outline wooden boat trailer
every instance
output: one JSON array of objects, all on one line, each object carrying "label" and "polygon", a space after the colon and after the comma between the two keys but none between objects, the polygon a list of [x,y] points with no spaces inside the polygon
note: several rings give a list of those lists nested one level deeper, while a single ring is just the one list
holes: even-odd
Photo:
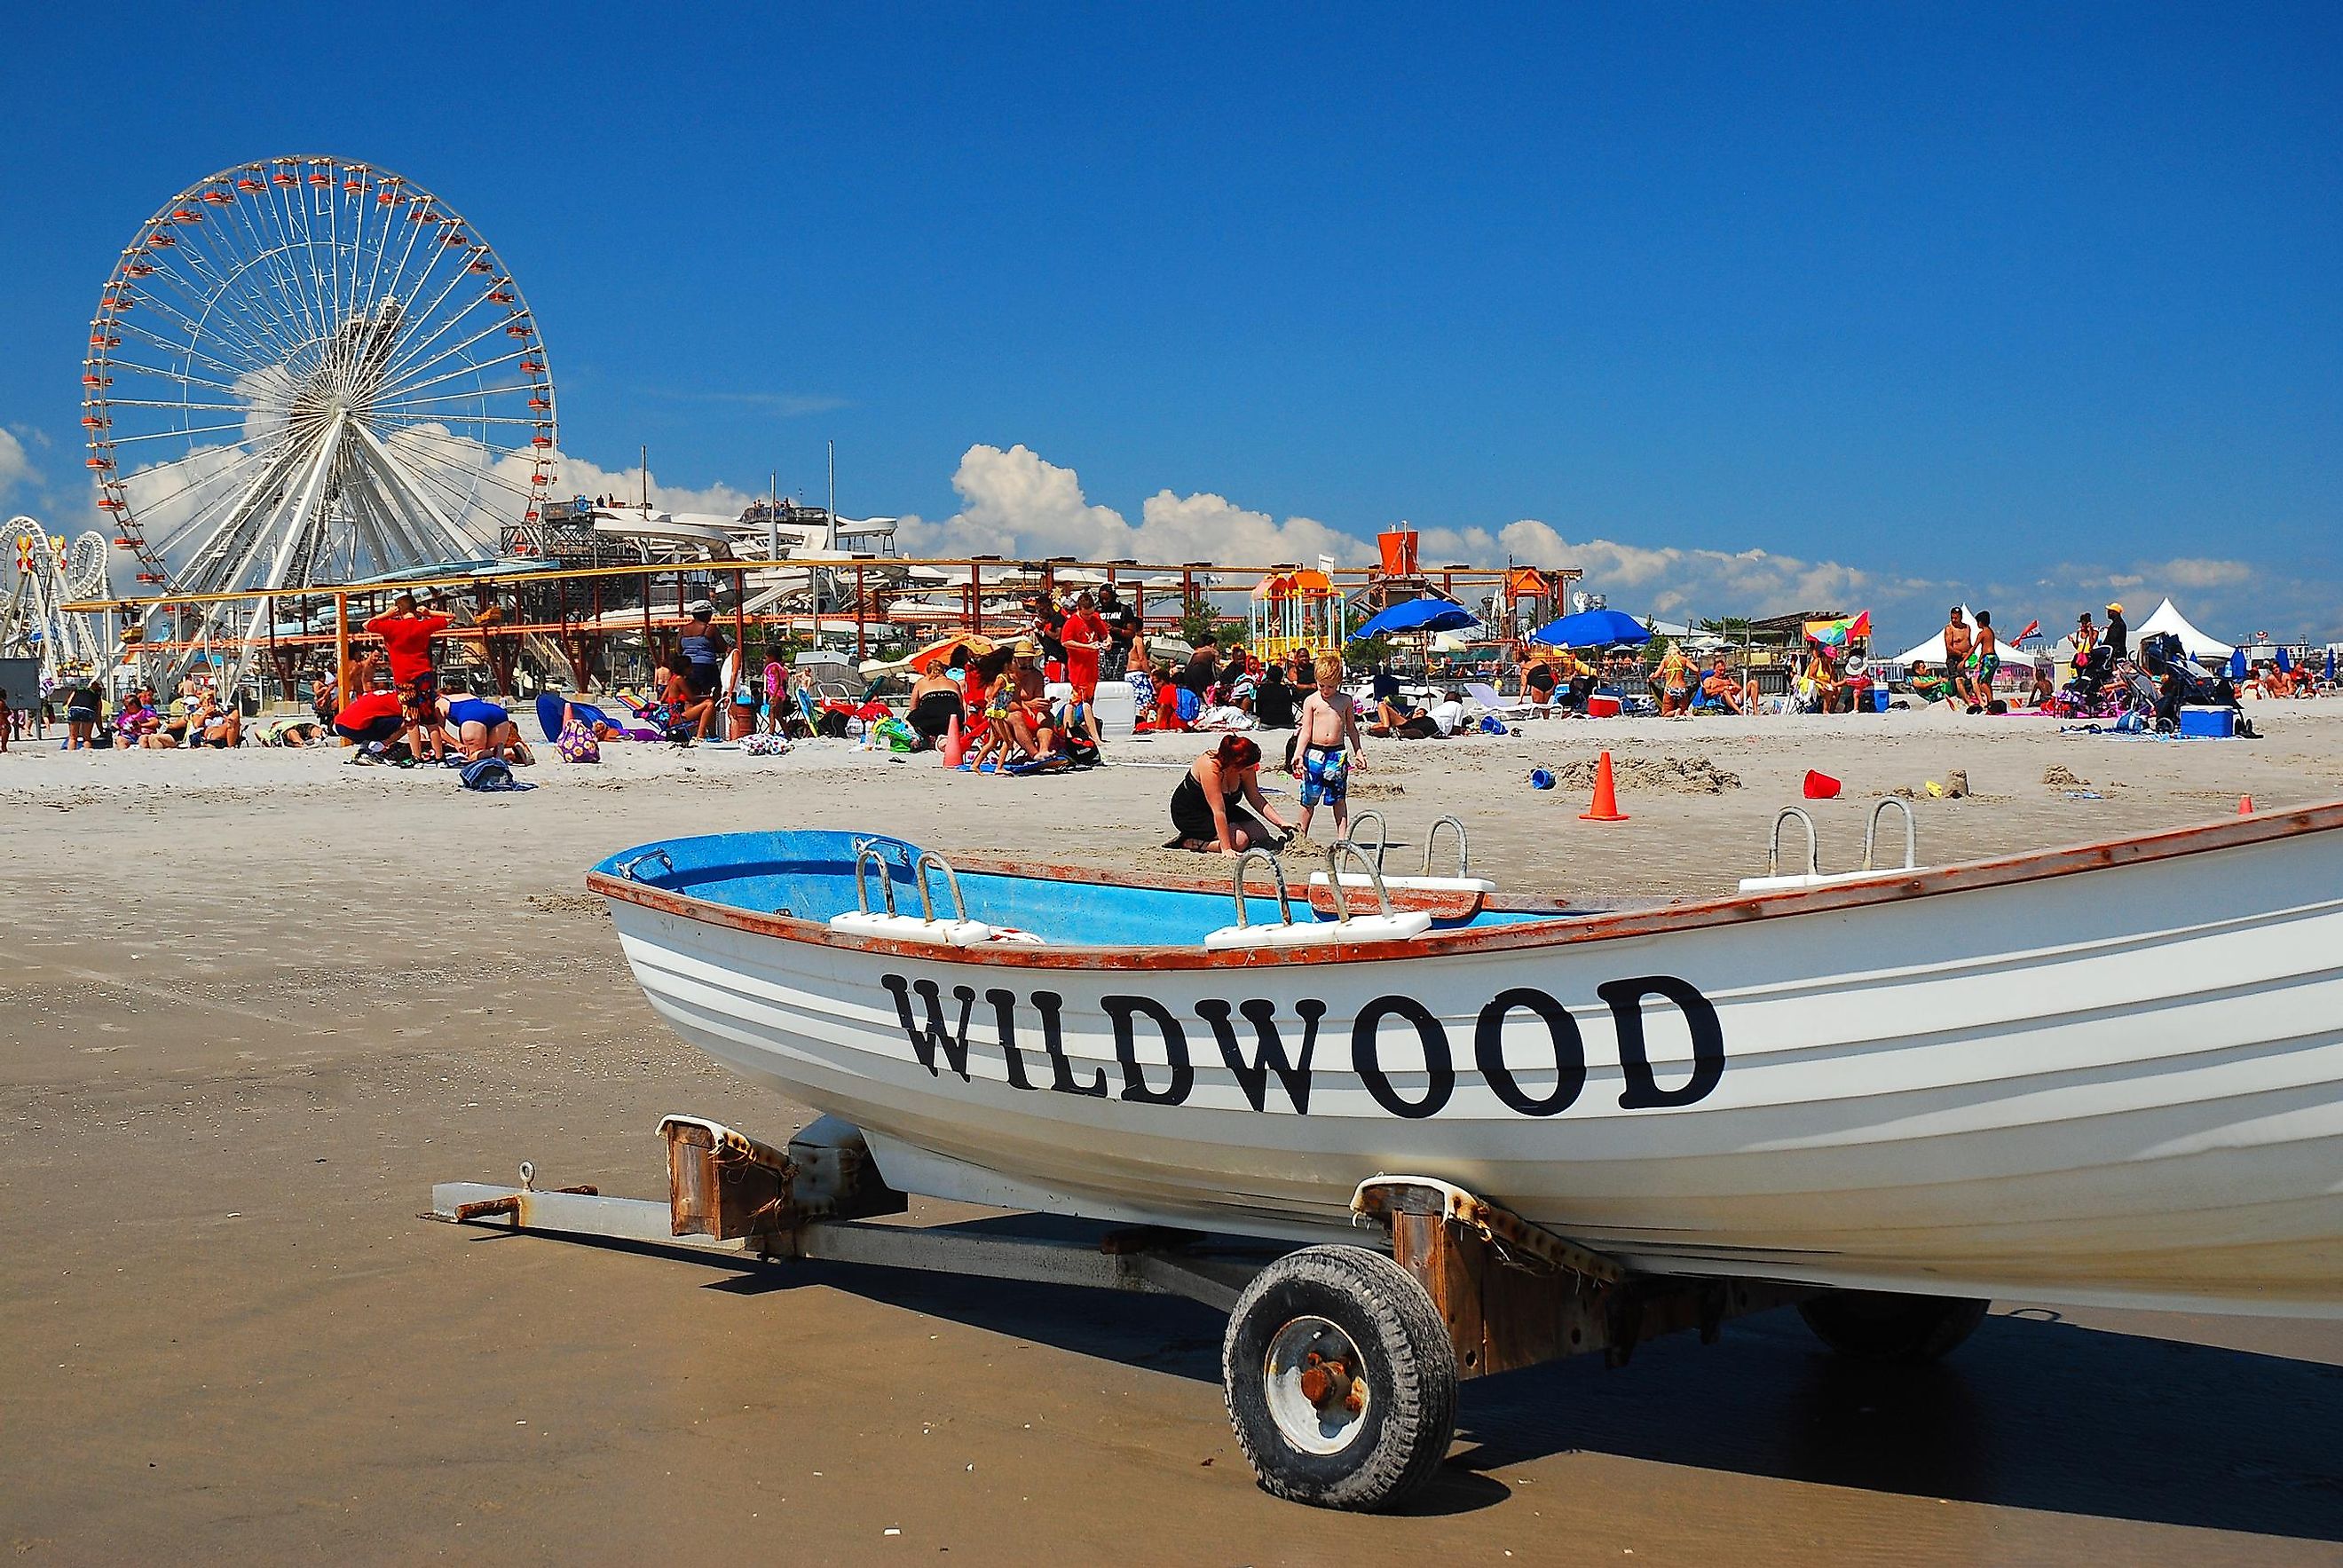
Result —
[{"label": "wooden boat trailer", "polygon": [[[1111,1230],[1094,1240],[1062,1240],[883,1221],[908,1210],[908,1197],[884,1184],[858,1129],[823,1116],[779,1148],[706,1119],[670,1115],[659,1124],[669,1167],[667,1201],[607,1197],[588,1187],[540,1190],[527,1162],[518,1187],[466,1182],[435,1184],[428,1219],[780,1262],[806,1260],[1185,1297],[1232,1315],[1223,1347],[1223,1390],[1240,1442],[1265,1490],[1294,1500],[1353,1510],[1391,1507],[1432,1476],[1451,1443],[1458,1382],[1597,1351],[1617,1367],[1651,1338],[1691,1329],[1711,1342],[1725,1320],[1795,1302],[1835,1347],[1894,1359],[1932,1358],[1966,1335],[1985,1304],[1818,1291],[1755,1281],[1635,1274],[1451,1183],[1427,1175],[1381,1176],[1360,1184],[1353,1203],[1361,1242],[1289,1249],[1216,1246],[1199,1233],[1150,1227]],[[1856,1314],[1815,1312],[1845,1297]]]}]

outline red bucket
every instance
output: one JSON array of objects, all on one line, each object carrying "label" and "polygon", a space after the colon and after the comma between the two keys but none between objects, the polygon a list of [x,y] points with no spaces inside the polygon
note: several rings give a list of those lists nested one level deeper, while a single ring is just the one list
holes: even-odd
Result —
[{"label": "red bucket", "polygon": [[1805,776],[1803,787],[1805,798],[1811,799],[1825,799],[1836,798],[1841,792],[1843,781],[1815,770],[1808,770]]}]

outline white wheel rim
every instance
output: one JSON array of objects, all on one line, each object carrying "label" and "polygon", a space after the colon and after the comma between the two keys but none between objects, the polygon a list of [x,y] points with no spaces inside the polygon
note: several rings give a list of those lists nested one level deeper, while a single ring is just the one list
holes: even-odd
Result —
[{"label": "white wheel rim", "polygon": [[[83,384],[89,469],[120,560],[114,586],[144,595],[290,588],[492,557],[506,530],[532,528],[555,471],[554,389],[534,317],[505,263],[468,222],[430,192],[390,172],[341,158],[296,156],[235,166],[186,189],[140,228],[107,278],[93,324]],[[180,643],[176,670],[210,651],[240,672],[266,618],[232,602],[149,619],[146,644]]]},{"label": "white wheel rim", "polygon": [[1340,1453],[1360,1440],[1365,1430],[1371,1400],[1357,1346],[1341,1328],[1321,1316],[1304,1315],[1287,1322],[1272,1339],[1264,1357],[1263,1382],[1267,1407],[1283,1439],[1297,1450],[1320,1456]]}]

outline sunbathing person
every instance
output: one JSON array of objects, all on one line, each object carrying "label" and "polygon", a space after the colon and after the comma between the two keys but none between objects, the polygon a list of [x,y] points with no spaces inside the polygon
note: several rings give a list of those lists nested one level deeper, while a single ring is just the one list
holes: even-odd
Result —
[{"label": "sunbathing person", "polygon": [[1910,668],[1909,683],[1913,694],[1925,703],[1931,704],[1949,699],[1954,691],[1953,682],[1943,673],[1930,669],[1925,661],[1915,660]]},{"label": "sunbathing person", "polygon": [[598,743],[628,739],[625,732],[598,716],[588,724],[581,721],[576,709],[571,705],[564,703],[562,729],[566,730],[574,725],[589,734]]},{"label": "sunbathing person", "polygon": [[663,671],[661,691],[665,731],[669,739],[678,746],[689,746],[694,738],[702,736],[714,712],[716,700],[712,692],[704,695],[695,693],[683,669],[669,668]]},{"label": "sunbathing person", "polygon": [[1200,756],[1175,789],[1170,803],[1171,816],[1182,847],[1201,852],[1240,853],[1252,845],[1280,848],[1292,830],[1265,800],[1259,787],[1260,747],[1246,736],[1225,735],[1215,749]]},{"label": "sunbathing person", "polygon": [[1710,710],[1722,710],[1735,714],[1745,714],[1751,710],[1750,692],[1737,678],[1720,664],[1702,670],[1699,684],[1700,706]]},{"label": "sunbathing person", "polygon": [[300,749],[316,743],[322,736],[325,727],[314,719],[295,715],[282,715],[259,721],[255,728],[256,738],[262,746]]},{"label": "sunbathing person", "polygon": [[124,703],[115,721],[121,746],[143,749],[168,749],[176,743],[164,731],[162,717],[154,705],[152,688],[142,688]]},{"label": "sunbathing person", "polygon": [[190,714],[186,728],[187,744],[191,747],[206,745],[220,749],[229,749],[240,745],[242,737],[240,711],[232,705],[222,706],[214,691],[207,689],[203,692]]},{"label": "sunbathing person", "polygon": [[1029,654],[1023,651],[1029,646],[1021,642],[1019,656],[1012,660],[1010,672],[1015,683],[1014,695],[1008,715],[1009,728],[1017,746],[1036,764],[1065,766],[1059,753],[1060,730],[1046,696],[1047,682]]}]

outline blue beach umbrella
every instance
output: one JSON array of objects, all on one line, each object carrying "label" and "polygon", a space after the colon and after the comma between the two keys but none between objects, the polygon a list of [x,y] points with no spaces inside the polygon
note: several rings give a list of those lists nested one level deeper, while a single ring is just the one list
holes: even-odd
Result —
[{"label": "blue beach umbrella", "polygon": [[2294,668],[2289,649],[2282,645],[2276,649],[2276,668],[2282,673],[2291,673]]},{"label": "blue beach umbrella", "polygon": [[1403,633],[1439,633],[1479,625],[1477,618],[1453,601],[1427,596],[1390,606],[1353,629],[1350,635],[1352,640]]},{"label": "blue beach umbrella", "polygon": [[2231,680],[2244,680],[2248,673],[2248,667],[2244,649],[2239,648],[2233,650],[2228,664],[2228,671]]},{"label": "blue beach umbrella", "polygon": [[1601,608],[1585,610],[1561,618],[1531,633],[1530,640],[1551,648],[1588,648],[1647,642],[1652,634],[1631,616],[1616,610]]}]

